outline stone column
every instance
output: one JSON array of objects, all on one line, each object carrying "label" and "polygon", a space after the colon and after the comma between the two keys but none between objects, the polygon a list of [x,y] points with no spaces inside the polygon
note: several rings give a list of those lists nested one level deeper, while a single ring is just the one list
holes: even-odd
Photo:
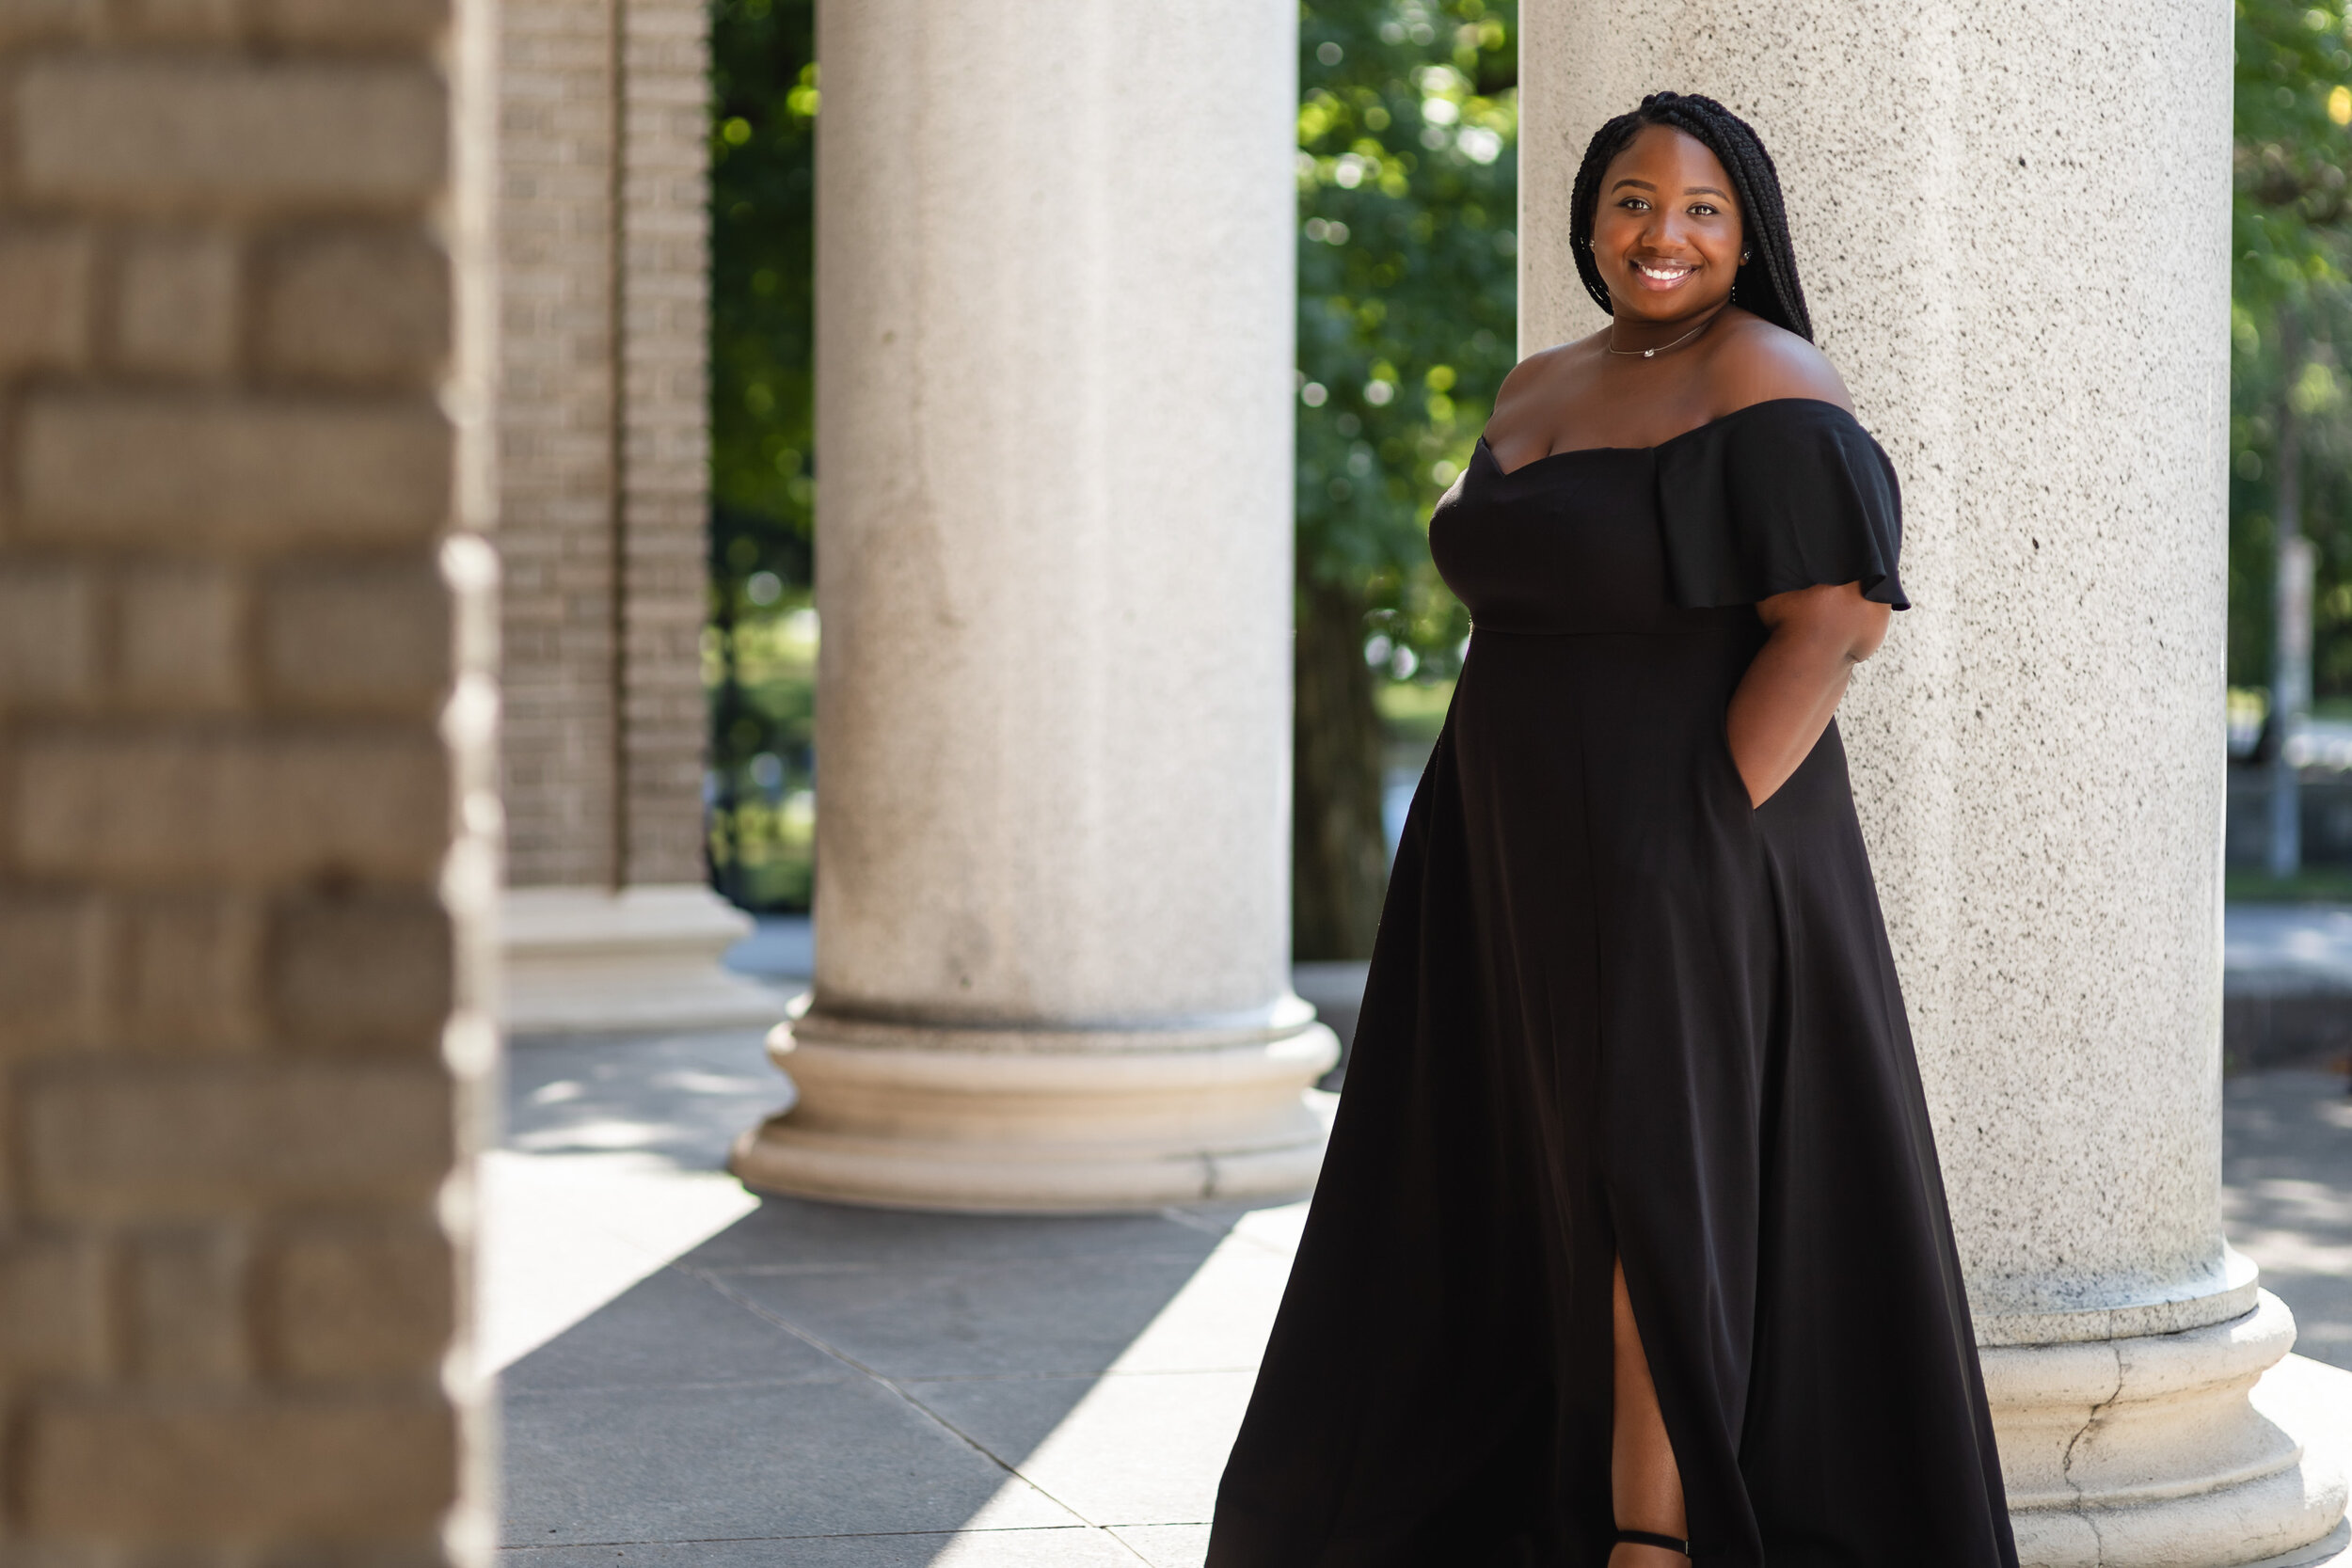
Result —
[{"label": "stone column", "polygon": [[1900,471],[1906,498],[1905,578],[1916,602],[1849,696],[1843,721],[1936,1124],[2024,1559],[2029,1564],[2217,1564],[2254,1561],[2327,1535],[2343,1511],[2343,1481],[2249,1400],[2292,1342],[2291,1318],[2224,1243],[2219,1221],[2219,949],[2231,24],[2227,8],[2170,0],[2136,11],[2127,41],[2086,1],[1974,0],[1949,8],[1841,0],[1762,9],[1699,0],[1529,0],[1523,58],[1522,349],[1582,334],[1597,324],[1568,254],[1570,183],[1590,132],[1657,87],[1713,94],[1756,125],[1778,161],[1819,337]]},{"label": "stone column", "polygon": [[707,723],[698,643],[706,605],[707,11],[699,0],[510,0],[501,8],[501,467],[506,734],[503,759],[512,898],[505,926],[506,1016],[516,1030],[647,1028],[774,1021],[781,998],[720,970],[716,960],[750,926],[703,884],[701,782]]},{"label": "stone column", "polygon": [[755,1186],[861,1201],[954,1208],[1093,1210],[1304,1189],[1316,1170],[1323,1135],[1301,1096],[1336,1050],[1287,983],[1295,19],[1291,8],[1251,0],[1110,8],[1084,0],[825,0],[818,20],[824,98],[818,145],[819,756],[816,987],[806,1011],[774,1039],[801,1101],[738,1145],[737,1170]]}]

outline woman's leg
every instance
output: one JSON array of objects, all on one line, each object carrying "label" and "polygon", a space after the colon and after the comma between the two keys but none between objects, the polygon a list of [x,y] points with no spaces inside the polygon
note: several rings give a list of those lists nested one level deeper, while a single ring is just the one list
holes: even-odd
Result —
[{"label": "woman's leg", "polygon": [[[1630,1303],[1621,1260],[1614,1268],[1613,1291],[1614,1407],[1613,1432],[1612,1497],[1616,1527],[1645,1530],[1681,1540],[1687,1533],[1682,1485]],[[1609,1558],[1609,1568],[1689,1568],[1689,1559],[1661,1547],[1621,1543]]]}]

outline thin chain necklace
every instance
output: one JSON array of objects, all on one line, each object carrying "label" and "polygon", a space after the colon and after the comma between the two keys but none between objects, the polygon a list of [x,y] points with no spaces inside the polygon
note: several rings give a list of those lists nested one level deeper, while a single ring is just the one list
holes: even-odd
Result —
[{"label": "thin chain necklace", "polygon": [[[1609,354],[1625,356],[1653,357],[1661,353],[1669,352],[1690,341],[1706,330],[1720,314],[1719,310],[1688,333],[1671,342],[1655,348],[1637,350],[1616,348],[1613,341],[1605,346]],[[1613,341],[1613,322],[1610,333]]]}]

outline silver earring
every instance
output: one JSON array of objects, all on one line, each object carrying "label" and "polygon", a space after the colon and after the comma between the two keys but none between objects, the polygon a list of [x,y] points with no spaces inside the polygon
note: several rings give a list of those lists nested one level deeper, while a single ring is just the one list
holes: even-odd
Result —
[{"label": "silver earring", "polygon": [[1750,256],[1750,252],[1743,250],[1739,263],[1743,266],[1749,263]]}]

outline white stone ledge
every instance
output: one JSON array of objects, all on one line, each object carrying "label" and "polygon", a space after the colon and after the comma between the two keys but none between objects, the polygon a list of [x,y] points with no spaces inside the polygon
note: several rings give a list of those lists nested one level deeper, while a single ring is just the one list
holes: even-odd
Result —
[{"label": "white stone ledge", "polygon": [[2156,1299],[2059,1310],[2005,1311],[1986,1309],[1980,1297],[2013,1292],[1978,1283],[1972,1293],[1975,1338],[1980,1348],[2013,1346],[2042,1347],[2071,1343],[2095,1344],[2152,1335],[2171,1335],[2241,1318],[2257,1307],[2259,1271],[2250,1259],[2224,1245],[2218,1276],[2197,1288]]},{"label": "white stone ledge", "polygon": [[628,888],[537,887],[509,890],[504,901],[501,949],[504,964],[501,1020],[516,1034],[610,1033],[770,1025],[785,1015],[786,994],[722,967],[725,952],[754,927],[752,920],[698,884]]},{"label": "white stone ledge", "polygon": [[1337,1038],[1302,1006],[1277,1008],[1288,1026],[1205,1033],[1189,1029],[1127,1031],[1111,1045],[1078,1046],[1102,1032],[930,1030],[865,1024],[844,1033],[819,1013],[787,1022],[771,1035],[770,1053],[795,1082],[796,1104],[738,1140],[732,1166],[749,1186],[842,1202],[977,1212],[1077,1212],[1145,1209],[1211,1198],[1303,1195],[1319,1171],[1332,1098],[1309,1088],[1338,1059]]}]

